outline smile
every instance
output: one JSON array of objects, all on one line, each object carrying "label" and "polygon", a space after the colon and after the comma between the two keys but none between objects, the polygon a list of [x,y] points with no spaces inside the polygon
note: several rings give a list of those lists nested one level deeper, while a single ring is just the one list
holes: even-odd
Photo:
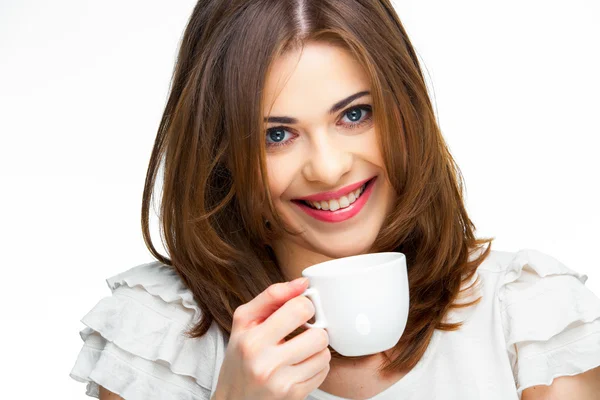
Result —
[{"label": "smile", "polygon": [[[370,179],[357,188],[349,191],[345,194],[337,197],[324,200],[315,200],[315,196],[309,196],[309,200],[292,200],[300,209],[313,218],[326,222],[340,222],[348,219],[356,215],[363,207],[366,203],[371,193],[377,177]],[[331,197],[331,194],[324,196]]]}]

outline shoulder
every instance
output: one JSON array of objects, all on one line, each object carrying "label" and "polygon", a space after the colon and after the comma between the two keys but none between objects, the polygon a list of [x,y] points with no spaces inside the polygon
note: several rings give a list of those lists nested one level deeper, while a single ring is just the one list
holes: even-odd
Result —
[{"label": "shoulder", "polygon": [[478,268],[477,275],[486,278],[486,294],[497,296],[505,312],[517,302],[523,302],[523,298],[544,296],[554,287],[565,290],[576,287],[580,292],[591,295],[590,301],[598,297],[585,286],[588,276],[570,267],[551,255],[534,249],[523,248],[517,251],[508,251],[492,250]]},{"label": "shoulder", "polygon": [[87,326],[80,333],[83,344],[70,375],[75,380],[87,383],[87,395],[99,398],[99,385],[129,400],[144,399],[208,399],[217,377],[227,341],[216,322],[203,337],[191,339],[183,334],[201,318],[201,311],[190,292],[173,268],[156,261],[138,265],[106,279],[111,294],[101,299],[80,321]]},{"label": "shoulder", "polygon": [[600,298],[585,285],[588,277],[549,254],[533,249],[522,249],[515,252],[493,251],[479,269],[494,287],[507,350],[519,396],[526,388],[538,385],[550,385],[557,377],[581,374],[600,365]]},{"label": "shoulder", "polygon": [[156,261],[139,265],[106,279],[107,284],[112,293],[112,297],[129,297],[140,301],[151,308],[179,321],[185,323],[197,322],[201,315],[201,311],[194,299],[192,293],[185,285],[175,270],[169,266]]}]

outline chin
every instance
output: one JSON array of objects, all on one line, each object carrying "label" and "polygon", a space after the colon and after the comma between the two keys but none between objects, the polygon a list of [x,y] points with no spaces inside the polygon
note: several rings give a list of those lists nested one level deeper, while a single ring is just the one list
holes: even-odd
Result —
[{"label": "chin", "polygon": [[360,254],[369,253],[377,235],[364,235],[359,236],[350,234],[348,238],[342,237],[332,243],[324,243],[321,241],[309,241],[310,244],[314,252],[318,253],[331,258],[341,258]]}]

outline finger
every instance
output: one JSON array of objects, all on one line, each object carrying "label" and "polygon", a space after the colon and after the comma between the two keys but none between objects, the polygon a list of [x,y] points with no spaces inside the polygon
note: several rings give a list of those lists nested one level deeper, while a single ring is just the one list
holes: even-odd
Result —
[{"label": "finger", "polygon": [[282,365],[293,365],[301,362],[305,360],[328,347],[329,343],[329,336],[326,330],[321,328],[310,328],[300,334],[280,345],[275,350],[281,362]]},{"label": "finger", "polygon": [[243,327],[247,327],[252,324],[261,323],[290,299],[297,296],[305,290],[308,283],[308,279],[304,282],[299,282],[303,277],[290,282],[277,283],[270,286],[250,301],[238,307],[234,314],[234,324],[236,328]]},{"label": "finger", "polygon": [[324,381],[329,373],[330,369],[329,363],[328,365],[312,377],[303,382],[297,383],[292,386],[291,393],[294,398],[296,393],[305,394],[310,393],[320,386]]},{"label": "finger", "polygon": [[283,366],[276,370],[272,379],[276,381],[299,383],[307,380],[319,373],[325,368],[329,367],[329,363],[331,359],[331,354],[328,348],[326,348],[321,351],[313,355],[307,359],[297,364],[293,365]]},{"label": "finger", "polygon": [[289,300],[267,318],[263,323],[256,327],[255,334],[264,339],[266,343],[276,344],[280,343],[281,339],[284,338],[304,323],[308,321],[315,313],[315,308],[311,301],[305,296],[300,295]]}]

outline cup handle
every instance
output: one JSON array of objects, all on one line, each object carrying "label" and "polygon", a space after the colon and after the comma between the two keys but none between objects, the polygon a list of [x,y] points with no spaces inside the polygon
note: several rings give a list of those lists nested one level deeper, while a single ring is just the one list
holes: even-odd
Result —
[{"label": "cup handle", "polygon": [[326,328],[327,324],[322,307],[319,294],[316,288],[307,288],[302,294],[310,299],[313,303],[315,307],[315,323],[312,324],[307,322],[303,324],[304,327],[309,328]]}]

